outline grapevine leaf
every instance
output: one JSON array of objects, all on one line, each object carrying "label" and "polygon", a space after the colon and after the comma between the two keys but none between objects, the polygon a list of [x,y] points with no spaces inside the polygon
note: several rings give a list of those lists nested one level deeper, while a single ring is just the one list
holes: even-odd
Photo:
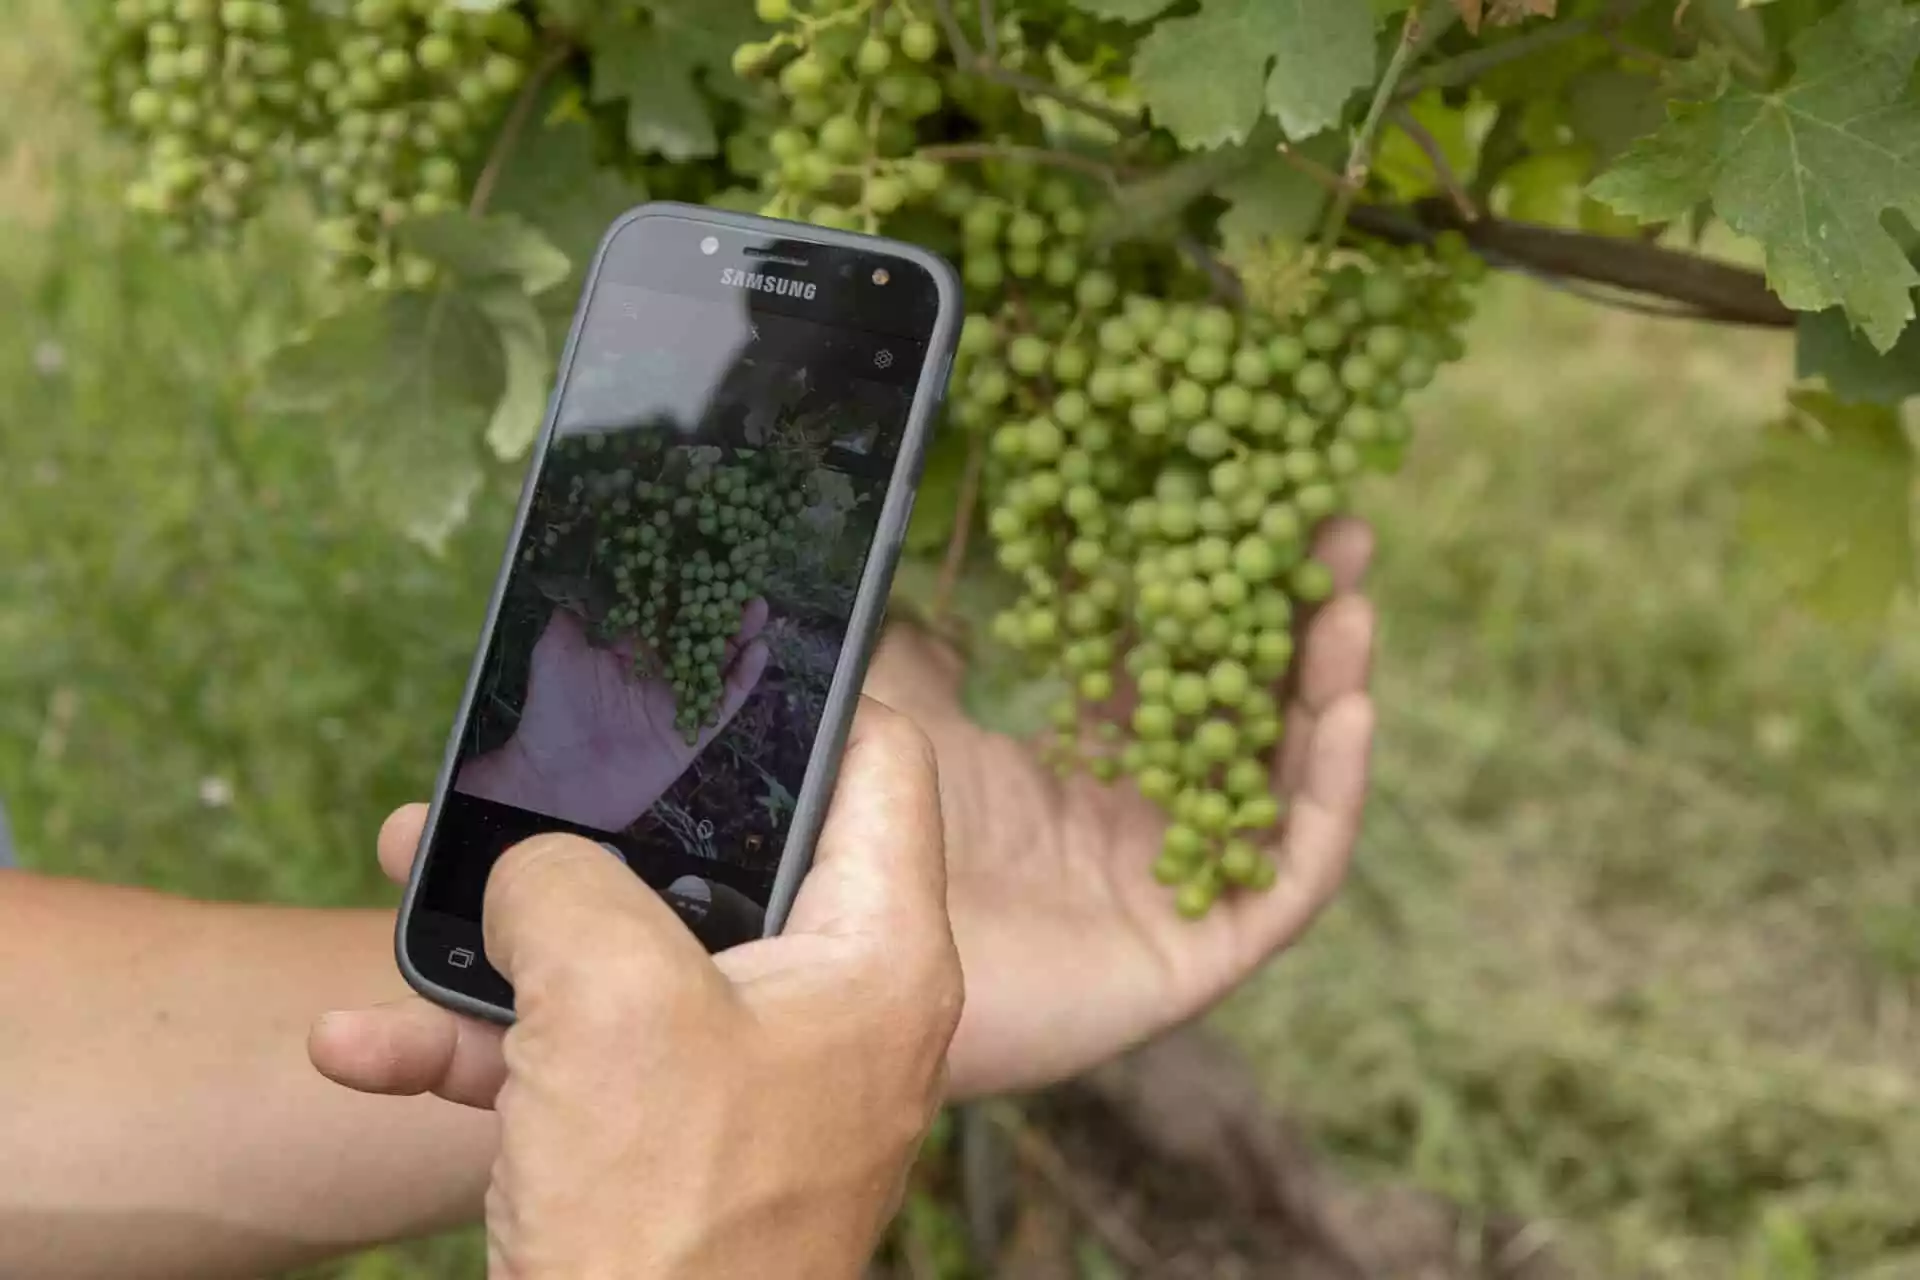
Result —
[{"label": "grapevine leaf", "polygon": [[503,171],[491,205],[496,214],[512,214],[544,234],[574,265],[576,279],[586,269],[602,235],[617,216],[647,199],[645,186],[598,161],[591,126],[576,117],[579,89],[569,86],[555,91],[541,111],[540,123],[528,129]]},{"label": "grapevine leaf", "polygon": [[1790,396],[1793,412],[1769,432],[1760,457],[1743,482],[1743,525],[1749,542],[1772,562],[1792,590],[1815,612],[1841,623],[1870,624],[1881,620],[1896,594],[1912,582],[1915,564],[1912,521],[1914,454],[1895,410],[1881,406],[1848,404],[1823,391],[1801,391]]},{"label": "grapevine leaf", "polygon": [[1637,144],[1591,187],[1595,198],[1645,222],[1675,219],[1704,199],[1731,228],[1760,242],[1765,252],[1769,283],[1788,306],[1812,312],[1839,305],[1879,352],[1889,350],[1914,312],[1912,291],[1920,278],[1881,219],[1891,210],[1920,225],[1920,98],[1909,90],[1910,73],[1920,53],[1920,10],[1891,0],[1851,0],[1794,41],[1796,73],[1781,89],[1768,93],[1733,83],[1712,99],[1681,104],[1661,131]]},{"label": "grapevine leaf", "polygon": [[539,232],[509,215],[480,217],[458,211],[410,221],[397,228],[396,235],[402,246],[436,264],[461,284],[480,285],[497,282],[512,282],[529,294],[543,293],[569,278],[573,267],[568,258]]},{"label": "grapevine leaf", "polygon": [[1802,378],[1821,377],[1835,395],[1850,401],[1897,406],[1907,397],[1920,396],[1920,323],[1910,323],[1892,348],[1881,354],[1862,339],[1838,309],[1803,315],[1798,321],[1796,372]]},{"label": "grapevine leaf", "polygon": [[1133,77],[1155,120],[1191,149],[1246,141],[1264,112],[1272,111],[1289,138],[1304,139],[1336,124],[1351,93],[1372,81],[1376,69],[1375,20],[1371,7],[1348,0],[1202,0],[1197,13],[1159,22],[1139,44],[1133,64]]},{"label": "grapevine leaf", "polygon": [[485,434],[486,442],[496,456],[509,462],[525,457],[544,421],[548,402],[551,368],[546,323],[532,299],[521,291],[496,288],[478,297],[477,304],[493,325],[501,349],[504,366],[504,386]]},{"label": "grapevine leaf", "polygon": [[1161,235],[1192,204],[1226,180],[1254,165],[1262,149],[1277,143],[1270,126],[1259,130],[1245,143],[1201,151],[1122,188],[1102,212],[1094,232],[1096,243],[1106,244]]},{"label": "grapevine leaf", "polygon": [[598,24],[592,80],[592,100],[601,103],[624,101],[628,104],[627,134],[634,150],[679,161],[716,156],[720,143],[709,104],[696,77],[705,72],[730,81],[732,51],[759,30],[750,8],[740,0],[656,0],[645,7],[645,21],[608,21]]},{"label": "grapevine leaf", "polygon": [[1073,7],[1094,17],[1129,22],[1144,22],[1158,15],[1169,7],[1174,0],[1071,0]]},{"label": "grapevine leaf", "polygon": [[1566,122],[1578,139],[1592,147],[1600,164],[1608,164],[1628,149],[1633,142],[1657,131],[1664,121],[1665,93],[1658,79],[1610,67],[1591,69],[1573,79],[1566,89]]},{"label": "grapevine leaf", "polygon": [[370,295],[318,324],[304,339],[279,351],[268,364],[258,397],[261,410],[324,433],[334,445],[335,462],[374,515],[430,548],[440,546],[461,521],[482,476],[476,444],[503,390],[503,355],[493,326],[469,293],[449,288],[437,292]]},{"label": "grapevine leaf", "polygon": [[1556,11],[1558,0],[1454,0],[1454,5],[1467,29],[1477,34],[1483,21],[1491,27],[1516,25],[1531,16],[1553,17]]},{"label": "grapevine leaf", "polygon": [[[1220,182],[1216,191],[1229,205],[1219,222],[1221,237],[1228,242],[1270,237],[1302,239],[1317,225],[1330,193],[1298,164],[1276,153],[1264,157]],[[1343,157],[1335,135],[1328,134],[1308,141],[1295,149],[1302,161],[1317,163],[1330,170],[1337,170]]]}]

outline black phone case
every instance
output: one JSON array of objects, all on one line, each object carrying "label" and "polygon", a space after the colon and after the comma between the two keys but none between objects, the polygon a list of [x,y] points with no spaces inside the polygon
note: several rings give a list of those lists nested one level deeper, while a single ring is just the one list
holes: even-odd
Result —
[{"label": "black phone case", "polygon": [[[462,699],[450,733],[418,851],[428,849],[451,786],[464,728],[470,716],[508,581],[556,425],[561,393],[570,377],[587,310],[612,240],[630,223],[646,217],[671,216],[720,227],[805,240],[840,248],[888,255],[918,264],[935,279],[939,308],[868,558],[859,584],[842,653],[832,681],[767,909],[766,936],[780,932],[812,859],[864,679],[883,622],[889,590],[907,528],[933,424],[943,397],[963,311],[961,283],[951,265],[938,255],[904,242],[675,202],[651,202],[621,215],[602,238],[584,285],[541,429],[530,458],[519,504]],[[423,997],[455,1011],[509,1025],[514,1011],[428,979],[408,955],[406,938],[427,859],[416,856],[394,932],[396,959],[403,977]]]}]

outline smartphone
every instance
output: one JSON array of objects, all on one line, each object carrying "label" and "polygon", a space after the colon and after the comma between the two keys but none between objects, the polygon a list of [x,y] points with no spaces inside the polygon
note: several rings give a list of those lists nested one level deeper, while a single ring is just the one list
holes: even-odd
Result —
[{"label": "smartphone", "polygon": [[405,978],[430,1000],[498,1022],[512,1021],[513,991],[486,960],[480,923],[488,873],[503,851],[538,832],[565,831],[595,840],[662,895],[713,952],[779,931],[810,860],[881,618],[961,320],[960,283],[947,262],[911,244],[685,205],[657,202],[626,213],[603,238],[579,303],[399,917],[395,950]]}]

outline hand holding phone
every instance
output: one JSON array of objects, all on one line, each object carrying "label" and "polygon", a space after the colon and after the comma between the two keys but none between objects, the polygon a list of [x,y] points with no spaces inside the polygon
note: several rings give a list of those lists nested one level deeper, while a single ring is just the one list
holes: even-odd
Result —
[{"label": "hand holding phone", "polygon": [[376,1093],[425,1093],[500,1110],[500,1148],[486,1201],[490,1254],[513,1275],[848,1276],[860,1273],[892,1212],[924,1133],[944,1098],[944,1061],[961,1009],[961,973],[945,909],[945,857],[932,747],[906,718],[868,702],[854,727],[814,877],[801,888],[786,935],[712,956],[680,925],[671,908],[598,844],[572,836],[535,836],[497,861],[486,892],[485,949],[516,989],[518,1021],[504,1032],[420,1000],[324,1017],[311,1034],[310,1054],[321,1071],[348,1086]]},{"label": "hand holding phone", "polygon": [[570,832],[612,850],[713,947],[778,932],[806,869],[879,623],[959,326],[959,291],[950,266],[906,244],[679,205],[647,205],[622,218],[604,240],[583,294],[411,876],[395,942],[400,967],[414,988],[449,1007],[502,1022],[513,1018],[513,987],[489,964],[483,940],[485,884],[506,849],[542,832]]}]

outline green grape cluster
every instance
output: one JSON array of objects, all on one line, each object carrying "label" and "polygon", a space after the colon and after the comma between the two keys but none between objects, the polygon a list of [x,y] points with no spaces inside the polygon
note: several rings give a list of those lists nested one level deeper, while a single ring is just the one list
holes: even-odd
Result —
[{"label": "green grape cluster", "polygon": [[327,251],[384,281],[420,282],[425,264],[393,260],[387,232],[404,218],[451,209],[467,183],[466,165],[525,74],[533,30],[513,8],[481,13],[437,0],[112,0],[103,19],[94,23],[96,92],[109,118],[138,140],[148,167],[127,191],[130,206],[165,220],[188,240],[224,238],[258,212],[267,193],[290,180],[310,193],[324,216],[315,236]]},{"label": "green grape cluster", "polygon": [[884,219],[909,206],[929,203],[946,185],[946,166],[919,153],[918,123],[938,113],[947,100],[942,68],[935,65],[944,43],[930,11],[920,15],[901,2],[875,6],[871,0],[819,0],[796,7],[792,0],[756,0],[757,16],[777,30],[769,39],[741,45],[732,57],[735,72],[748,79],[767,79],[787,121],[767,136],[761,212],[839,229],[875,231]]},{"label": "green grape cluster", "polygon": [[592,435],[566,437],[556,444],[534,530],[522,559],[529,568],[572,583],[585,568],[596,630],[601,640],[634,637],[636,677],[665,681],[675,697],[677,728],[690,746],[720,718],[729,645],[740,629],[745,607],[764,592],[774,547],[788,535],[805,504],[801,473],[783,451],[740,449],[716,461],[697,460],[685,450],[664,450],[644,432],[626,438]]},{"label": "green grape cluster", "polygon": [[[1108,781],[1124,775],[1172,817],[1154,875],[1176,889],[1182,913],[1203,915],[1227,886],[1264,887],[1275,873],[1259,842],[1283,815],[1271,789],[1272,755],[1285,725],[1273,690],[1293,660],[1295,620],[1334,589],[1329,569],[1309,555],[1313,528],[1345,507],[1351,482],[1364,471],[1396,469],[1412,428],[1402,401],[1460,353],[1458,331],[1472,310],[1465,288],[1477,264],[1451,240],[1438,251],[1377,249],[1330,272],[1314,308],[1290,320],[1127,292],[1104,270],[1082,274],[1074,289],[1076,317],[1065,338],[1050,340],[1027,328],[1021,303],[967,318],[955,409],[963,420],[991,421],[988,525],[1001,566],[1024,585],[1024,595],[994,621],[995,637],[1072,680],[1072,693],[1053,710],[1061,759]],[[1136,698],[1121,730],[1114,716],[1124,680]]]}]

